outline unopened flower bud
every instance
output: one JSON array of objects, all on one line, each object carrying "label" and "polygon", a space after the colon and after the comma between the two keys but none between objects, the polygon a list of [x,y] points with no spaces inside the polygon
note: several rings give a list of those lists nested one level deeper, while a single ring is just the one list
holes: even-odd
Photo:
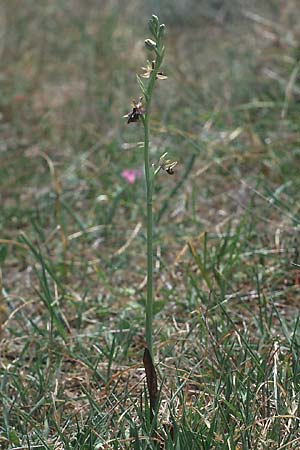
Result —
[{"label": "unopened flower bud", "polygon": [[159,31],[160,35],[164,35],[163,34],[165,30],[165,24],[161,24],[159,28]]},{"label": "unopened flower bud", "polygon": [[156,15],[152,15],[152,17],[148,23],[149,27],[149,28],[151,32],[154,37],[157,37],[157,35],[159,28],[159,20],[157,16]]},{"label": "unopened flower bud", "polygon": [[156,23],[158,27],[159,25],[159,20],[157,16],[153,14],[152,17],[152,19],[150,19],[154,22],[152,23]]},{"label": "unopened flower bud", "polygon": [[159,28],[158,35],[158,40],[159,42],[162,38],[164,34],[165,30],[165,24],[161,24]]},{"label": "unopened flower bud", "polygon": [[151,39],[146,39],[145,41],[145,45],[147,49],[151,50],[155,50],[156,49],[156,45],[155,41],[154,41]]}]

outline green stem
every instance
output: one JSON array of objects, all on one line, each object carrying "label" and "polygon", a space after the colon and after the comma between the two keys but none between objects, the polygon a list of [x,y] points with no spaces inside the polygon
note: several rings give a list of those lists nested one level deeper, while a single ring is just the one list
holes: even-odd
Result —
[{"label": "green stem", "polygon": [[150,122],[150,111],[152,95],[157,73],[162,61],[162,56],[157,56],[154,68],[151,74],[147,88],[146,99],[146,112],[143,119],[144,131],[144,159],[146,183],[147,220],[147,288],[146,311],[146,344],[152,358],[153,356],[153,301],[154,303],[153,294],[153,198],[153,173],[150,165],[149,148]]},{"label": "green stem", "polygon": [[147,288],[146,311],[146,341],[148,349],[151,355],[153,354],[153,229],[152,186],[152,182],[149,153],[149,115],[147,114],[144,120],[144,159],[145,167],[146,185],[147,219]]}]

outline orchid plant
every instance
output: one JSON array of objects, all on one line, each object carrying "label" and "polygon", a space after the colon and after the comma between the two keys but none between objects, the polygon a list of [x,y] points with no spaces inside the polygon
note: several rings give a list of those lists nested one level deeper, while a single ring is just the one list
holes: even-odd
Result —
[{"label": "orchid plant", "polygon": [[132,109],[129,113],[125,115],[128,124],[132,123],[141,122],[144,129],[144,141],[143,145],[144,153],[144,166],[146,183],[147,223],[147,293],[145,313],[146,317],[145,328],[146,346],[144,356],[144,363],[150,400],[150,413],[152,418],[155,411],[158,397],[157,388],[156,372],[153,363],[153,305],[154,301],[153,288],[153,200],[154,180],[156,175],[162,170],[171,175],[174,173],[175,161],[165,160],[167,153],[163,154],[156,165],[151,163],[149,154],[150,138],[150,125],[151,105],[154,88],[156,81],[168,79],[167,77],[160,69],[163,62],[165,51],[163,40],[165,29],[165,25],[160,23],[156,15],[153,14],[148,24],[152,37],[145,40],[145,45],[151,54],[151,61],[147,61],[146,67],[142,67],[143,74],[137,76],[137,82],[142,94],[137,102],[133,100]]}]

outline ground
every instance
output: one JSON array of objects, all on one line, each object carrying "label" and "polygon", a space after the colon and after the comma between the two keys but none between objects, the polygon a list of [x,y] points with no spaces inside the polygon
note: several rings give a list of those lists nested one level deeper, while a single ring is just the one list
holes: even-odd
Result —
[{"label": "ground", "polygon": [[[0,250],[1,398],[0,443],[4,449],[149,449],[153,448],[180,449],[299,449],[299,268],[299,176],[300,150],[299,119],[300,105],[298,1],[193,1],[178,3],[104,0],[36,2],[25,0],[21,9],[15,0],[1,5],[0,120]],[[123,116],[130,111],[132,99],[140,98],[136,77],[150,56],[144,48],[144,39],[148,37],[147,20],[156,11],[167,26],[164,71],[168,78],[157,83],[153,100],[151,126],[151,158],[155,163],[164,152],[178,162],[173,177],[161,172],[157,178],[154,201],[155,223],[155,290],[154,353],[162,392],[157,434],[150,436],[143,364],[146,269],[145,197],[142,148],[143,131],[140,123],[127,124]],[[126,168],[140,175],[131,185],[121,174]]]}]

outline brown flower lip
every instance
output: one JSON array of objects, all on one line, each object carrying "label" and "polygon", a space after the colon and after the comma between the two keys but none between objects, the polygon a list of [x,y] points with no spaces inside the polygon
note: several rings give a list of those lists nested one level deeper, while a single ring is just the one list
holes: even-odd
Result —
[{"label": "brown flower lip", "polygon": [[177,165],[177,161],[167,160],[165,159],[167,155],[167,152],[166,152],[160,157],[159,162],[159,169],[161,169],[168,173],[169,175],[173,175],[175,173],[174,170],[175,166]]},{"label": "brown flower lip", "polygon": [[172,167],[169,167],[165,169],[166,171],[169,175],[173,175],[175,173]]},{"label": "brown flower lip", "polygon": [[127,124],[128,123],[138,122],[140,117],[144,115],[146,112],[146,111],[143,106],[142,101],[143,97],[140,97],[139,101],[137,103],[134,99],[132,102],[133,106],[132,111],[122,117],[128,118]]},{"label": "brown flower lip", "polygon": [[163,169],[164,170],[170,175],[172,175],[176,172],[174,172],[174,168],[177,164],[177,162],[173,161],[175,162],[169,163],[171,164]]}]

